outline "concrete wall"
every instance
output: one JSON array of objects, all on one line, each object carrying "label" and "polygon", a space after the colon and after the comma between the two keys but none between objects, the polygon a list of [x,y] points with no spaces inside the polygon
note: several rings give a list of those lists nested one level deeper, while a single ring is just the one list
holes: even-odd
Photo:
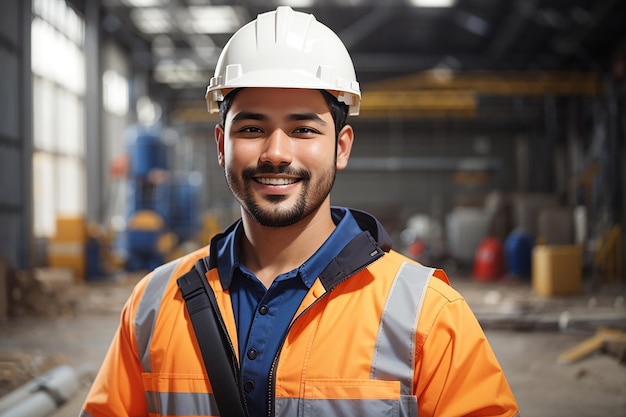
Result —
[{"label": "concrete wall", "polygon": [[487,130],[472,124],[452,123],[445,126],[443,121],[403,121],[361,122],[354,119],[353,124],[356,134],[351,159],[347,169],[338,174],[333,200],[338,204],[367,208],[374,211],[391,210],[395,212],[422,213],[436,215],[456,205],[471,205],[482,204],[485,195],[495,189],[506,191],[513,189],[516,182],[515,162],[514,139],[519,130],[493,127]]}]

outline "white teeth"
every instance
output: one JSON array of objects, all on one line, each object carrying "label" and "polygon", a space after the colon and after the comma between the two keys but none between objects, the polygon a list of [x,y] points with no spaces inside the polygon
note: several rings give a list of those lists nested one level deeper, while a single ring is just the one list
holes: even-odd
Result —
[{"label": "white teeth", "polygon": [[267,185],[275,185],[275,186],[292,184],[296,182],[296,179],[290,178],[256,178],[256,181],[262,184]]}]

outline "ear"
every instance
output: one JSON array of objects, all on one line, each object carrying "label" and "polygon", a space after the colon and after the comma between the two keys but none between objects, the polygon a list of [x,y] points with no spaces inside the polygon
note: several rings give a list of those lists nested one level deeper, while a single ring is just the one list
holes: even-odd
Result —
[{"label": "ear", "polygon": [[336,166],[338,170],[342,170],[346,168],[349,159],[353,141],[354,139],[354,133],[353,128],[349,125],[345,125],[339,133],[337,141],[337,159]]},{"label": "ear", "polygon": [[220,124],[216,124],[215,127],[215,132],[214,132],[216,144],[217,146],[218,162],[221,167],[225,167],[224,146],[224,127]]}]

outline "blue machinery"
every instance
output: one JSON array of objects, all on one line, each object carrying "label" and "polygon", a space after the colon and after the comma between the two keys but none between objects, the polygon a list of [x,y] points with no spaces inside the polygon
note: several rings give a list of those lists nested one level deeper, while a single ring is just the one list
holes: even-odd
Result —
[{"label": "blue machinery", "polygon": [[129,133],[127,140],[127,150],[129,157],[127,208],[127,225],[124,238],[126,257],[126,270],[152,269],[164,262],[166,254],[162,243],[165,237],[181,242],[195,239],[200,221],[198,198],[200,185],[191,172],[173,172],[168,161],[168,145],[163,141],[160,127],[134,127]]}]

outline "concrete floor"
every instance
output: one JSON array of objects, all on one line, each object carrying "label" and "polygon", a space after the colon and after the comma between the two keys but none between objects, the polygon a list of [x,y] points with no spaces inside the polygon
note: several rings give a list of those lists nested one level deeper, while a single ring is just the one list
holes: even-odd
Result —
[{"label": "concrete floor", "polygon": [[[591,333],[578,330],[560,330],[553,327],[555,314],[561,317],[564,310],[571,312],[571,317],[592,316],[607,318],[626,316],[623,288],[612,291],[546,300],[533,296],[529,283],[479,283],[460,279],[453,284],[464,295],[485,327],[487,336],[507,375],[524,417],[626,417],[626,366],[619,364],[615,356],[598,351],[572,364],[557,363],[558,355],[585,340]],[[88,389],[90,377],[99,366],[118,323],[119,311],[133,283],[125,280],[84,285],[83,301],[75,316],[62,318],[19,318],[0,325],[0,353],[20,352],[35,355],[59,355],[85,376],[80,389],[68,402],[54,413],[51,417],[66,417],[77,416]],[[532,319],[520,327],[518,320],[520,316]]]}]

